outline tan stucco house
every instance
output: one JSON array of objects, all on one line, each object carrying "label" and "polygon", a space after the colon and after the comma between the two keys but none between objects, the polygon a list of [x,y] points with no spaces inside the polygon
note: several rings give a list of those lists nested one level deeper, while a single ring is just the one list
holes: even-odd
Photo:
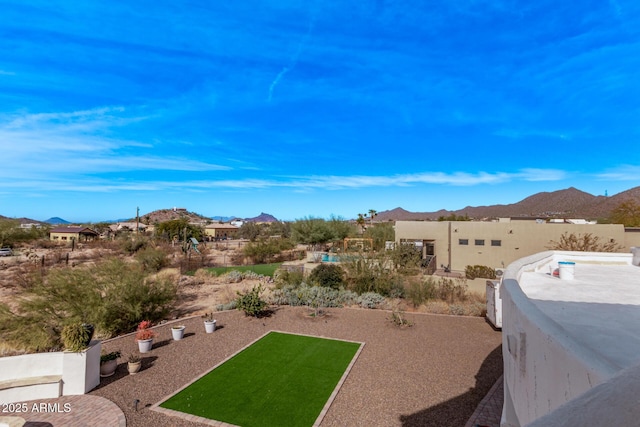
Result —
[{"label": "tan stucco house", "polygon": [[640,233],[632,229],[625,229],[622,224],[551,223],[541,220],[518,220],[506,218],[493,222],[471,221],[397,221],[395,225],[395,239],[397,243],[412,242],[422,249],[424,259],[435,257],[435,267],[450,266],[451,271],[464,271],[467,265],[482,265],[494,268],[502,268],[521,258],[548,250],[551,241],[558,241],[563,233],[585,234],[589,233],[599,238],[599,242],[609,242],[613,239],[621,247],[620,252],[629,252],[631,247],[640,245]]},{"label": "tan stucco house", "polygon": [[205,237],[209,240],[219,240],[232,239],[236,238],[238,233],[239,227],[226,223],[218,223],[216,224],[210,224],[205,227]]},{"label": "tan stucco house", "polygon": [[57,227],[50,230],[50,241],[70,241],[74,240],[80,242],[91,241],[96,239],[99,237],[99,233],[89,228],[85,227]]}]

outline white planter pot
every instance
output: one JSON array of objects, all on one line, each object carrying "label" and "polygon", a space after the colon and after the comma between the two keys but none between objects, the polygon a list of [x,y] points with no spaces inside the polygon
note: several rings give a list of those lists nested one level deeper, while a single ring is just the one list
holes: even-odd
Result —
[{"label": "white planter pot", "polygon": [[212,320],[214,321],[206,321],[204,322],[206,333],[213,333],[215,330],[216,324],[216,320]]},{"label": "white planter pot", "polygon": [[146,340],[137,340],[138,344],[140,353],[145,353],[150,352],[152,347],[153,341],[153,339],[148,339]]},{"label": "white planter pot", "polygon": [[181,340],[184,336],[184,334],[185,326],[181,326],[177,327],[172,327],[171,330],[173,339],[177,341],[177,340]]}]

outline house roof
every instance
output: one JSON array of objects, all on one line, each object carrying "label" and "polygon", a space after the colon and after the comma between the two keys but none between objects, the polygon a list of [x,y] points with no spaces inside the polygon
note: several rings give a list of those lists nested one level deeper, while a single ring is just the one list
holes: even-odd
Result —
[{"label": "house roof", "polygon": [[100,235],[97,232],[87,227],[57,227],[50,230],[50,233],[63,233],[78,234],[76,233],[85,234],[91,234]]}]

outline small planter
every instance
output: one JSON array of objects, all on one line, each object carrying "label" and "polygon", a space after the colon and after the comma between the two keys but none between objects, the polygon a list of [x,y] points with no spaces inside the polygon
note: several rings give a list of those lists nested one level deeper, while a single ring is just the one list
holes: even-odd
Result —
[{"label": "small planter", "polygon": [[173,326],[171,329],[173,339],[177,341],[183,339],[184,335],[185,326]]},{"label": "small planter", "polygon": [[117,368],[117,360],[113,359],[115,360],[109,360],[100,364],[100,377],[107,377],[112,376],[115,372]]},{"label": "small planter", "polygon": [[205,328],[206,333],[212,333],[215,331],[216,325],[216,320],[213,320],[209,321],[205,320],[204,322]]},{"label": "small planter", "polygon": [[146,353],[151,351],[153,342],[153,341],[152,337],[151,339],[139,340],[138,341],[137,340],[140,353]]},{"label": "small planter", "polygon": [[136,374],[141,368],[141,361],[137,361],[139,362],[128,362],[127,367],[129,374],[132,375]]}]

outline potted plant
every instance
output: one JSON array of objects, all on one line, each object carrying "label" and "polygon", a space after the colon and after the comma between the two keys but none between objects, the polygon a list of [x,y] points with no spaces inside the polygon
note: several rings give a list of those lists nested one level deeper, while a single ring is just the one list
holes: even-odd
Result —
[{"label": "potted plant", "polygon": [[130,375],[133,375],[137,373],[141,368],[141,357],[135,354],[130,354],[128,358],[127,368]]},{"label": "potted plant", "polygon": [[137,329],[135,338],[138,343],[140,353],[145,353],[151,351],[153,340],[155,333],[151,328],[151,322],[147,320],[140,322]]},{"label": "potted plant", "polygon": [[184,325],[176,325],[171,327],[172,336],[175,341],[180,340],[184,337],[184,333],[185,327]]},{"label": "potted plant", "polygon": [[100,377],[106,377],[110,376],[114,374],[117,368],[117,359],[122,355],[118,350],[113,352],[105,353],[101,355],[100,360]]},{"label": "potted plant", "polygon": [[205,328],[206,333],[213,333],[215,330],[216,325],[216,321],[213,317],[213,313],[205,313],[203,316]]}]

